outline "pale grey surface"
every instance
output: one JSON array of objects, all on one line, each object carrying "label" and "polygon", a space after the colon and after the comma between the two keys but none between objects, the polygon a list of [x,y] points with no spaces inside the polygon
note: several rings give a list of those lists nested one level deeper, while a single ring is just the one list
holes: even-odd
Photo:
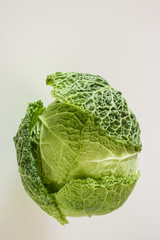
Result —
[{"label": "pale grey surface", "polygon": [[[142,0],[136,1],[120,0],[93,0],[43,1],[1,0],[0,5],[0,106],[1,113],[0,136],[1,161],[0,176],[0,239],[11,240],[54,240],[86,240],[90,239],[95,240],[99,239],[104,240],[142,240],[160,240],[160,161],[159,157],[160,133],[160,70],[160,2],[153,0]],[[24,115],[28,103],[41,99],[46,105],[52,101],[50,94],[50,87],[45,86],[46,75],[56,71],[69,71],[86,72],[100,75],[106,78],[111,85],[122,92],[140,123],[142,134],[143,151],[139,156],[139,168],[142,173],[134,191],[126,203],[119,210],[104,216],[88,218],[69,218],[70,224],[64,227],[46,214],[30,199],[23,189],[17,170],[15,151],[12,139],[16,132],[21,119]]]}]

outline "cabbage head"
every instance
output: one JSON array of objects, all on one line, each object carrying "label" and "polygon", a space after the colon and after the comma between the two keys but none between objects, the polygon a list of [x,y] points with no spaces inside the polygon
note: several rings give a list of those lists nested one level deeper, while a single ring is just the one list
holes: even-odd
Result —
[{"label": "cabbage head", "polygon": [[130,109],[125,100],[120,92],[113,89],[106,80],[99,76],[83,73],[69,72],[65,73],[58,72],[48,76],[45,82],[53,87],[52,95],[55,99],[46,109],[41,101],[29,103],[25,116],[22,120],[17,133],[14,139],[16,150],[20,176],[24,187],[29,196],[47,213],[55,218],[62,224],[68,223],[66,216],[78,217],[82,216],[103,215],[111,212],[122,206],[131,193],[139,177],[139,172],[137,172],[137,156],[141,149],[140,132],[140,128],[135,116]]}]

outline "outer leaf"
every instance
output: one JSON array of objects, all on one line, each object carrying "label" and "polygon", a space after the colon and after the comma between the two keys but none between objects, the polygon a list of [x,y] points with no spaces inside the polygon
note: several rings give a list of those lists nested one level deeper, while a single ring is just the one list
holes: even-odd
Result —
[{"label": "outer leaf", "polygon": [[139,125],[134,114],[132,112],[128,106],[126,100],[122,96],[120,92],[113,89],[102,77],[95,75],[79,73],[69,72],[71,73],[62,73],[58,72],[47,77],[46,83],[53,86],[55,88],[52,92],[53,97],[62,102],[70,104],[87,113],[92,116],[99,126],[104,129],[108,137],[114,138],[118,142],[124,143],[129,150],[136,151],[140,151],[141,149],[140,132]]},{"label": "outer leaf", "polygon": [[[41,179],[40,170],[41,169],[40,165],[41,159],[40,154],[36,140],[38,140],[39,136],[39,129],[37,124],[38,115],[42,113],[44,109],[41,101],[29,104],[26,114],[20,125],[17,133],[14,138],[17,155],[17,159],[22,182],[24,187],[26,191],[35,202],[45,211],[50,215],[54,217],[62,224],[68,223],[65,216],[61,212],[58,208],[55,199],[55,194],[48,191],[45,187]],[[36,122],[36,127],[34,126]]]},{"label": "outer leaf", "polygon": [[111,176],[107,176],[98,180],[88,178],[86,179],[78,179],[72,180],[65,185],[65,186],[60,189],[56,196],[56,199],[59,207],[63,213],[68,216],[84,216],[101,215],[106,214],[115,210],[121,206],[125,202],[132,191],[138,178],[139,178],[139,173],[134,176],[123,176],[119,177]]}]

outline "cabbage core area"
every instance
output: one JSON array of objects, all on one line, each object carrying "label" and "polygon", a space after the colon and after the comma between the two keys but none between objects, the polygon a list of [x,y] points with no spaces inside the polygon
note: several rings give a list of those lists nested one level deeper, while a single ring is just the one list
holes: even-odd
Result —
[{"label": "cabbage core area", "polygon": [[42,167],[42,173],[43,181],[50,190],[58,191],[63,186],[72,179],[84,179],[89,178],[96,179],[100,179],[101,177],[115,175],[113,176],[129,175],[127,176],[136,174],[137,168],[137,152],[129,150],[124,144],[116,142],[115,138],[107,137],[105,132],[97,125],[91,117],[77,108],[61,102],[55,101],[49,105],[39,117],[41,123],[40,140],[41,161]]}]

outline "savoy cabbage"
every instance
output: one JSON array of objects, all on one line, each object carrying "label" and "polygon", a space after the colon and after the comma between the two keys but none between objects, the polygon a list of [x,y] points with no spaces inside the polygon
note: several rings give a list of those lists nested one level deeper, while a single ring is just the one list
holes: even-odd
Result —
[{"label": "savoy cabbage", "polygon": [[125,202],[132,191],[139,176],[139,172],[137,172],[137,156],[141,149],[140,132],[140,128],[135,116],[128,106],[126,101],[120,92],[113,89],[106,80],[97,75],[71,72],[67,73],[58,72],[48,76],[46,81],[47,85],[53,86],[52,95],[55,99],[46,109],[41,101],[34,102],[29,104],[25,116],[22,120],[17,133],[14,139],[17,155],[19,170],[23,185],[26,191],[35,202],[45,211],[50,215],[54,217],[62,224],[68,223],[66,216],[89,216],[106,214],[113,211],[118,208]]}]

